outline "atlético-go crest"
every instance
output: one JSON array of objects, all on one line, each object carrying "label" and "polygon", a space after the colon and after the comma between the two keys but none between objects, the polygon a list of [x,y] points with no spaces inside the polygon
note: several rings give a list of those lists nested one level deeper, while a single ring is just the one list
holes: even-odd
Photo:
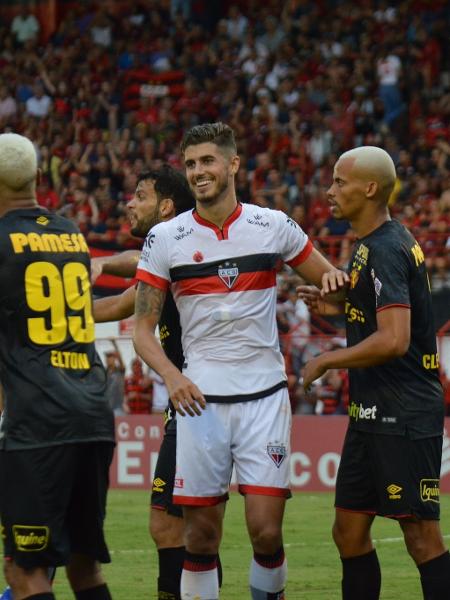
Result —
[{"label": "atl\u00e9tico-go crest", "polygon": [[285,445],[279,442],[269,442],[267,445],[267,452],[269,456],[278,468],[279,468],[285,458],[287,453]]},{"label": "atl\u00e9tico-go crest", "polygon": [[235,262],[232,264],[227,262],[223,265],[219,265],[218,270],[218,275],[219,277],[230,290],[236,281],[239,275],[239,270]]}]

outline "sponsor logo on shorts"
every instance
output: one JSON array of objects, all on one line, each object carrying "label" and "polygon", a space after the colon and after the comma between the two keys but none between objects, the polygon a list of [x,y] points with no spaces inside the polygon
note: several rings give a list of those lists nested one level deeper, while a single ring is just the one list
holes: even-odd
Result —
[{"label": "sponsor logo on shorts", "polygon": [[164,487],[166,484],[166,482],[160,478],[156,478],[155,480],[154,478],[152,489],[153,492],[158,492],[162,493],[164,491]]},{"label": "sponsor logo on shorts", "polygon": [[353,402],[348,406],[348,411],[349,417],[354,419],[355,421],[362,420],[375,420],[376,418],[377,406],[375,405],[371,407],[365,408],[360,404],[359,405]]},{"label": "sponsor logo on shorts", "polygon": [[422,502],[431,502],[440,503],[440,496],[439,479],[422,479],[420,483],[420,494]]},{"label": "sponsor logo on shorts", "polygon": [[223,281],[228,288],[231,289],[237,279],[239,274],[239,270],[236,264],[234,263],[231,265],[228,261],[223,265],[219,265],[218,270],[218,274],[219,278]]},{"label": "sponsor logo on shorts", "polygon": [[179,477],[176,477],[174,481],[174,487],[177,488],[184,488],[184,479]]},{"label": "sponsor logo on shorts", "polygon": [[270,441],[267,445],[267,452],[269,456],[278,468],[279,468],[285,458],[287,454],[286,448],[284,444],[277,442],[271,443]]},{"label": "sponsor logo on shorts", "polygon": [[36,552],[44,550],[48,546],[49,538],[49,528],[45,526],[30,526],[14,525],[12,526],[14,540],[17,550],[24,552]]},{"label": "sponsor logo on shorts", "polygon": [[400,500],[401,496],[400,492],[402,491],[402,487],[399,486],[395,484],[390,484],[387,488],[388,495],[390,500]]}]

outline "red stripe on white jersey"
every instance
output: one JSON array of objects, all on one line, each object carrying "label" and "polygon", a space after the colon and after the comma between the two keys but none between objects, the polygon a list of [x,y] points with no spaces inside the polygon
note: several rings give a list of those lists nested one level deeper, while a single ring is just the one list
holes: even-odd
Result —
[{"label": "red stripe on white jersey", "polygon": [[164,291],[168,290],[170,286],[170,282],[162,278],[141,269],[137,269],[136,274],[136,279],[145,283],[151,286],[159,289]]},{"label": "red stripe on white jersey", "polygon": [[198,295],[202,295],[233,292],[240,292],[254,290],[259,290],[271,288],[276,286],[276,275],[275,271],[263,271],[259,272],[240,273],[231,288],[230,288],[222,281],[218,275],[200,278],[192,278],[179,281],[173,284],[175,296]]},{"label": "red stripe on white jersey", "polygon": [[289,261],[285,262],[287,264],[293,268],[304,262],[310,255],[313,251],[314,247],[311,241],[309,239],[302,251],[295,257]]}]

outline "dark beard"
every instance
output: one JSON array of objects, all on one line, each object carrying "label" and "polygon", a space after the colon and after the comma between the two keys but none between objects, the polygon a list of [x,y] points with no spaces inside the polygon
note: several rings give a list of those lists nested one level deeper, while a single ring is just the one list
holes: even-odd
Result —
[{"label": "dark beard", "polygon": [[129,231],[133,236],[138,237],[142,239],[145,239],[150,229],[154,226],[160,222],[158,216],[158,206],[153,213],[146,218],[137,223],[138,224]]}]

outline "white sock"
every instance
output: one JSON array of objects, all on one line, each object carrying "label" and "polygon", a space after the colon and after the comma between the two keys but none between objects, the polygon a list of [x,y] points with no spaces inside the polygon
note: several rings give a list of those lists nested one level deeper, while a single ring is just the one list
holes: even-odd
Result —
[{"label": "white sock", "polygon": [[182,600],[210,600],[218,600],[219,596],[218,575],[217,568],[206,571],[190,571],[183,568],[181,579],[180,591]]},{"label": "white sock", "polygon": [[253,600],[259,600],[265,598],[267,593],[274,594],[280,592],[284,589],[287,577],[287,562],[285,557],[283,562],[280,566],[273,568],[266,568],[259,564],[253,558],[252,561],[250,571],[250,586]]}]

